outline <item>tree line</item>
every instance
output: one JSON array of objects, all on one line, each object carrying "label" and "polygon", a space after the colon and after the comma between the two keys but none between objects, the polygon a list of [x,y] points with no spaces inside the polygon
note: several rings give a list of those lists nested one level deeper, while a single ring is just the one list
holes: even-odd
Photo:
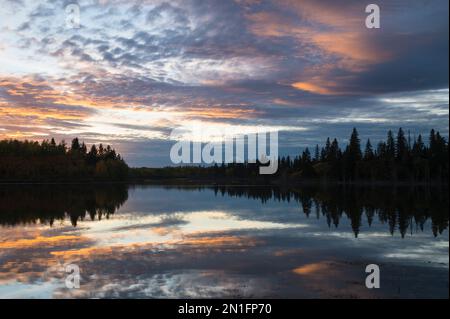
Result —
[{"label": "tree line", "polygon": [[336,138],[328,138],[323,146],[316,145],[313,151],[307,148],[296,157],[285,156],[278,159],[278,172],[274,175],[259,175],[260,163],[234,163],[195,167],[137,168],[130,169],[120,155],[111,146],[93,145],[89,149],[75,137],[69,147],[64,141],[57,144],[54,139],[39,142],[31,141],[5,140],[0,141],[0,181],[52,181],[85,180],[171,181],[176,182],[181,179],[204,182],[280,183],[286,184],[307,181],[335,181],[344,183],[361,182],[416,182],[448,184],[449,174],[448,141],[438,132],[432,129],[427,139],[420,135],[412,137],[400,128],[396,134],[389,130],[386,140],[374,145],[370,139],[365,142],[363,147],[356,127],[351,134],[348,145],[341,148]]},{"label": "tree line", "polygon": [[287,156],[278,158],[278,170],[276,174],[261,176],[259,172],[260,163],[235,163],[198,167],[191,166],[181,167],[169,167],[158,169],[145,168],[133,169],[132,178],[153,180],[162,179],[172,180],[179,179],[191,179],[195,181],[203,181],[261,183],[276,183],[287,184],[305,181],[335,181],[344,183],[361,182],[408,182],[441,183],[448,184],[449,174],[448,141],[438,132],[432,129],[427,139],[420,135],[411,138],[401,127],[395,135],[391,130],[387,134],[387,139],[375,145],[369,138],[363,145],[356,127],[351,134],[348,144],[342,149],[337,139],[328,138],[322,148],[318,145],[311,151],[308,147],[296,157]]},{"label": "tree line", "polygon": [[386,141],[381,141],[374,147],[370,139],[367,140],[363,149],[358,131],[355,127],[351,134],[349,142],[345,148],[341,149],[337,140],[328,138],[323,148],[316,145],[313,156],[307,147],[303,153],[292,160],[288,157],[279,159],[281,171],[292,170],[297,171],[299,176],[306,178],[317,178],[338,180],[343,182],[364,181],[403,181],[448,183],[449,175],[449,158],[448,141],[433,129],[430,133],[427,141],[420,135],[412,138],[409,133],[405,134],[404,130],[400,128],[395,136],[391,130],[387,134]]},{"label": "tree line", "polygon": [[123,180],[127,178],[129,168],[120,155],[111,146],[93,145],[88,149],[85,143],[80,143],[78,138],[73,139],[69,147],[63,140],[58,145],[53,138],[50,140],[45,140],[40,143],[36,141],[0,140],[0,180],[5,181],[63,181],[94,180]]}]

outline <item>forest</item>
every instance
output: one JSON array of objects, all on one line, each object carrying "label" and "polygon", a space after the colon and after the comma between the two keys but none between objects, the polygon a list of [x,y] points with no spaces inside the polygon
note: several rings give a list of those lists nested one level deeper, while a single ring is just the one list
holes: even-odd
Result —
[{"label": "forest", "polygon": [[86,145],[75,138],[69,147],[63,140],[58,145],[54,139],[49,140],[45,140],[40,143],[35,141],[4,140],[0,141],[0,181],[35,181],[39,182],[70,181],[121,181],[127,179],[129,167],[121,157],[111,146],[93,145],[88,150]]},{"label": "forest", "polygon": [[274,175],[259,175],[260,163],[244,163],[216,164],[212,166],[183,166],[159,168],[129,168],[123,158],[110,146],[94,145],[89,148],[76,137],[69,146],[63,141],[58,144],[53,139],[40,142],[32,141],[4,140],[0,141],[0,181],[118,181],[141,182],[162,182],[177,183],[181,182],[214,183],[283,184],[289,185],[304,182],[315,181],[349,183],[366,182],[370,183],[385,182],[448,184],[449,176],[449,158],[448,141],[438,132],[433,129],[425,139],[422,135],[412,137],[400,128],[395,135],[391,130],[387,134],[386,140],[374,145],[370,139],[362,143],[356,127],[352,132],[346,147],[341,148],[336,138],[328,138],[323,146],[316,145],[312,152],[308,147],[296,157],[285,156],[278,159],[278,172]]},{"label": "forest", "polygon": [[413,138],[400,128],[395,135],[392,131],[388,131],[386,140],[374,145],[370,139],[363,144],[356,128],[352,131],[348,144],[342,149],[336,139],[328,138],[323,146],[316,145],[312,152],[308,147],[296,157],[285,156],[279,158],[278,172],[274,175],[259,176],[260,163],[237,163],[200,167],[189,166],[185,167],[169,167],[158,169],[145,168],[133,169],[131,173],[132,178],[153,180],[164,179],[170,180],[185,179],[206,181],[210,180],[231,183],[235,182],[260,183],[294,184],[303,181],[316,181],[348,183],[361,182],[412,182],[448,184],[449,174],[448,142],[438,131],[432,130],[426,139],[421,134]]}]

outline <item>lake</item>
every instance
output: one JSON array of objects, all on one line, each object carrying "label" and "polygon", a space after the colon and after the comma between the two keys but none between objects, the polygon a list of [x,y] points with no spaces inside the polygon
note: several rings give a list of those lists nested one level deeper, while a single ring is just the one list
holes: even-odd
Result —
[{"label": "lake", "polygon": [[[0,185],[0,298],[448,298],[449,245],[448,226],[449,209],[448,188],[400,187],[301,187],[294,189],[226,186],[200,187],[102,185]],[[380,289],[366,288],[366,265],[377,264],[380,270]],[[66,286],[68,265],[75,265],[80,271],[80,288],[71,289]]]}]

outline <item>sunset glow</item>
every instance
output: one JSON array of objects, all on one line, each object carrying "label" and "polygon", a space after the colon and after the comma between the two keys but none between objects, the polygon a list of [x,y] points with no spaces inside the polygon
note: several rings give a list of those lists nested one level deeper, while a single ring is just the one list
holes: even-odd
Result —
[{"label": "sunset glow", "polygon": [[[281,153],[293,152],[289,141],[296,138],[302,147],[323,143],[328,135],[338,136],[344,144],[351,127],[357,126],[364,135],[375,140],[381,139],[386,129],[402,126],[416,134],[427,132],[432,126],[448,137],[448,2],[439,0],[424,4],[420,1],[379,1],[383,17],[381,29],[373,30],[365,28],[365,6],[359,1],[347,1],[343,4],[333,1],[296,0],[210,1],[205,5],[198,0],[178,0],[112,1],[78,0],[81,28],[67,28],[64,1],[18,1],[4,0],[0,7],[0,138],[11,138],[40,140],[52,137],[69,140],[75,135],[88,143],[108,142],[118,149],[131,165],[160,166],[169,164],[170,131],[178,126],[201,123],[213,131],[227,125],[240,128],[244,134],[253,128],[281,129]],[[432,95],[437,98],[422,103],[417,96]]]}]

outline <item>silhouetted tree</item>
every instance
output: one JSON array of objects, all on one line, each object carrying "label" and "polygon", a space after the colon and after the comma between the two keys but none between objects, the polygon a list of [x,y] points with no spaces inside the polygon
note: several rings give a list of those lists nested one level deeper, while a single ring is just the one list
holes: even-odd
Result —
[{"label": "silhouetted tree", "polygon": [[374,154],[371,142],[370,143],[370,139],[368,139],[366,145],[364,153],[364,160],[369,161],[373,159],[374,158]]},{"label": "silhouetted tree", "polygon": [[[43,140],[41,143],[29,141],[5,140],[0,141],[0,180],[15,181],[54,181],[81,180],[92,179],[100,177],[106,180],[122,180],[126,178],[128,174],[128,166],[118,154],[109,145],[100,157],[94,144],[87,153],[87,146],[76,138],[72,140],[70,149],[68,150],[64,141],[57,145],[55,139],[47,140]],[[98,174],[97,167],[98,162],[103,162],[102,165],[107,169],[101,170],[101,174]]]}]

